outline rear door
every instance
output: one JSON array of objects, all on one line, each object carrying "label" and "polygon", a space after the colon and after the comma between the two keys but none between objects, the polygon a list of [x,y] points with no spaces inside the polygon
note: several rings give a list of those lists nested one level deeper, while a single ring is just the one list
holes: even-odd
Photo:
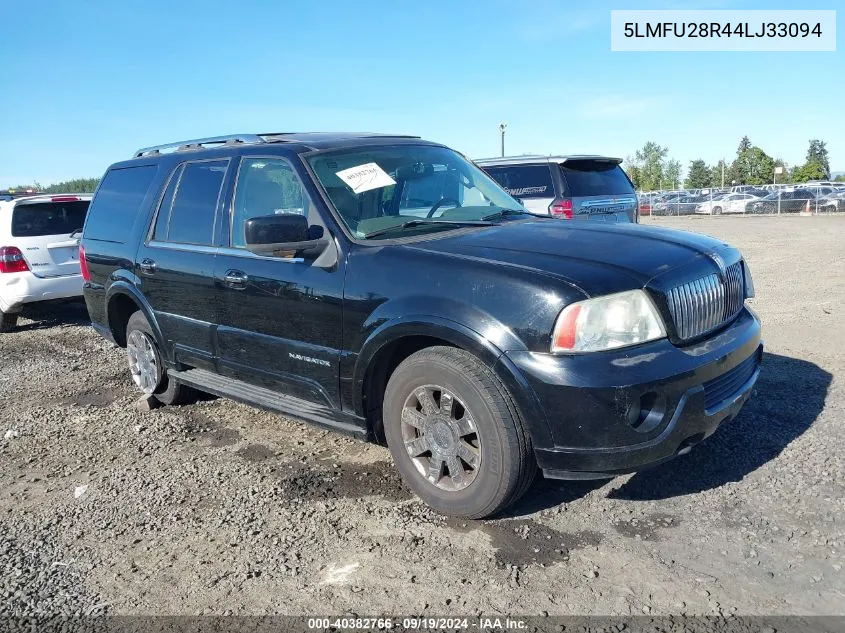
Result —
[{"label": "rear door", "polygon": [[616,159],[594,159],[569,159],[559,165],[564,185],[563,197],[572,198],[573,219],[585,219],[618,222],[636,222],[637,201],[635,189]]},{"label": "rear door", "polygon": [[534,164],[521,164],[486,166],[481,167],[488,174],[513,197],[518,198],[526,209],[533,213],[548,215],[550,206],[555,199],[556,195],[550,164],[546,162]]},{"label": "rear door", "polygon": [[216,297],[214,287],[214,264],[217,251],[215,232],[225,196],[229,159],[218,159],[187,161],[175,168],[171,175],[158,208],[152,230],[139,248],[136,257],[136,272],[139,287],[153,310],[172,357],[178,362],[210,370],[215,369],[214,332],[217,322]]},{"label": "rear door", "polygon": [[14,244],[22,251],[32,273],[39,277],[60,277],[80,274],[78,255],[79,240],[89,205],[91,200],[75,196],[55,196],[47,198],[27,199],[18,201],[13,207],[11,221],[11,234]]}]

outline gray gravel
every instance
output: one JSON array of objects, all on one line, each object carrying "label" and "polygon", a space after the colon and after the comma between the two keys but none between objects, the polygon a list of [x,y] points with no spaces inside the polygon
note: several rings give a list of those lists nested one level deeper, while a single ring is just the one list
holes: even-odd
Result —
[{"label": "gray gravel", "polygon": [[431,614],[840,614],[845,612],[843,447],[845,310],[845,217],[807,218],[664,218],[645,221],[710,233],[742,247],[754,272],[768,351],[758,388],[739,418],[688,455],[650,471],[597,483],[539,482],[508,518],[483,522],[444,520],[413,498],[392,469],[387,451],[222,399],[209,399],[194,405],[139,411],[121,350],[111,347],[87,326],[84,306],[34,310],[18,331],[0,338],[0,616],[101,613],[122,614],[410,613]]}]

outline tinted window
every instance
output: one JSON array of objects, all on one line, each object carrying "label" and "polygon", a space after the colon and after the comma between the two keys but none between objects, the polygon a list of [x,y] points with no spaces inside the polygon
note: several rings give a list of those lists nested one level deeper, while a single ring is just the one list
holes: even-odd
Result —
[{"label": "tinted window", "polygon": [[562,164],[561,168],[566,185],[565,195],[573,197],[634,194],[634,189],[624,172],[618,164],[611,162],[591,160],[571,160]]},{"label": "tinted window", "polygon": [[159,206],[159,210],[153,235],[153,240],[162,241],[166,240],[170,211],[173,201],[174,194],[180,179],[184,165],[179,165],[174,171],[169,180],[163,197]]},{"label": "tinted window", "polygon": [[74,201],[72,202],[50,202],[31,204],[18,204],[14,209],[12,217],[12,237],[27,237],[53,235],[68,235],[78,230],[82,229],[89,205],[89,201]]},{"label": "tinted window", "polygon": [[157,171],[157,165],[148,165],[110,170],[103,179],[91,204],[85,229],[85,238],[117,242],[125,242],[130,234],[135,220],[140,210],[140,206]]},{"label": "tinted window", "polygon": [[495,180],[512,196],[525,199],[532,198],[551,198],[555,197],[554,189],[551,172],[548,165],[513,165],[511,166],[496,166],[484,167],[485,171]]},{"label": "tinted window", "polygon": [[[190,163],[185,164],[178,182],[169,215],[166,240],[172,242],[206,245],[212,244],[213,239],[214,219],[221,188],[229,160],[219,160]],[[156,235],[161,236],[162,231],[157,224]],[[158,222],[162,222],[164,213],[162,208]]]},{"label": "tinted window", "polygon": [[231,245],[237,247],[245,247],[244,226],[245,221],[251,218],[269,215],[290,214],[309,215],[310,202],[299,178],[289,163],[281,159],[247,158],[242,161],[239,171],[232,222]]}]

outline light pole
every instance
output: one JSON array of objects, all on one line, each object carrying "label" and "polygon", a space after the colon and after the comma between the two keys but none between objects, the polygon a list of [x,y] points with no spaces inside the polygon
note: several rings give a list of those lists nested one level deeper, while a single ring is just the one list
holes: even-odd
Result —
[{"label": "light pole", "polygon": [[504,122],[499,124],[499,128],[501,135],[501,157],[505,157],[505,132],[508,125]]}]

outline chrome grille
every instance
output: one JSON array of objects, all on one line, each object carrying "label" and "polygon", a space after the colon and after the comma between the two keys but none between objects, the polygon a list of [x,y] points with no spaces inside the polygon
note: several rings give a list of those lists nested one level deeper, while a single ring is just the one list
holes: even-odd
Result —
[{"label": "chrome grille", "polygon": [[673,288],[667,294],[667,303],[678,337],[685,340],[707,333],[733,317],[740,311],[744,302],[744,292],[742,263],[738,262],[727,267],[724,281],[715,273]]}]

